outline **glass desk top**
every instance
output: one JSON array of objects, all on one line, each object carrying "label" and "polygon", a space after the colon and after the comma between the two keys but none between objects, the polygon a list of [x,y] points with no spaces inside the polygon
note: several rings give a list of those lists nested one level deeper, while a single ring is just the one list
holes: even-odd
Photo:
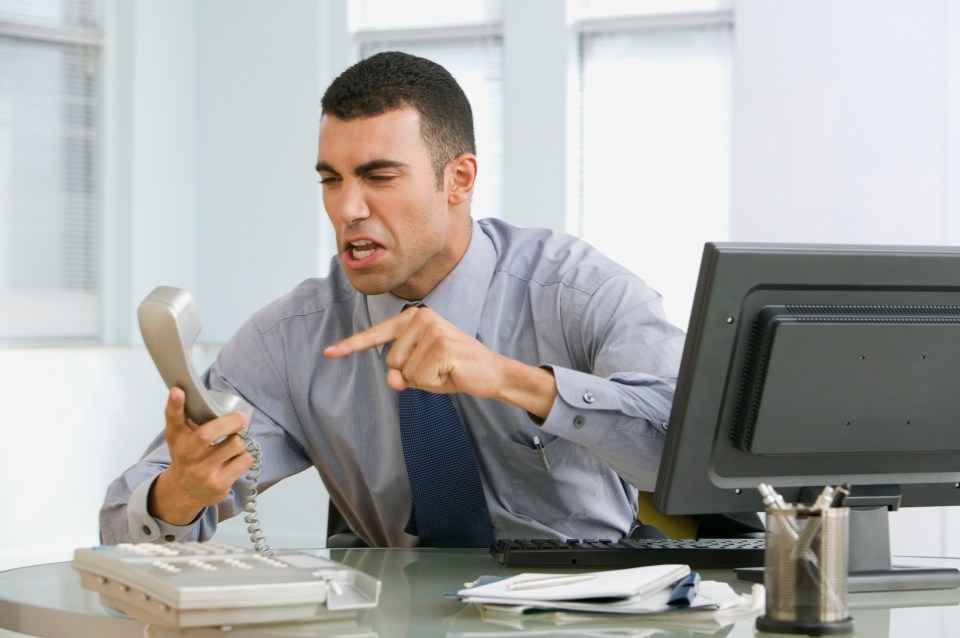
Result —
[{"label": "glass desk top", "polygon": [[[728,636],[732,638],[777,635],[755,633],[753,616],[730,625],[669,623],[614,618],[571,625],[525,617],[504,621],[485,618],[477,607],[446,598],[444,594],[481,575],[510,575],[523,570],[501,566],[484,550],[415,549],[350,549],[309,551],[351,565],[383,581],[379,605],[348,620],[237,627],[227,633],[219,628],[176,630],[152,627],[155,638],[170,636],[221,637],[303,636],[464,638],[538,636],[602,636],[607,637]],[[80,636],[144,638],[144,625],[105,608],[97,594],[81,589],[78,573],[66,562],[19,568],[0,573],[0,628],[38,637]],[[855,636],[878,638],[901,636],[960,636],[960,590],[925,591],[850,595],[848,602],[855,624]],[[739,593],[749,593],[751,584],[736,579],[734,572],[726,570],[703,570],[703,579],[726,581]],[[958,559],[910,559],[897,559],[898,564],[936,564],[960,566]]]}]

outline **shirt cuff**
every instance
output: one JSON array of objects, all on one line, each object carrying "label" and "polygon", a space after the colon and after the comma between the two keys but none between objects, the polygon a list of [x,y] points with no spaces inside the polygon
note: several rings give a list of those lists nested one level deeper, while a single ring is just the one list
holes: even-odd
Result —
[{"label": "shirt cuff", "polygon": [[622,410],[621,399],[608,380],[589,374],[575,371],[560,367],[542,366],[552,370],[556,382],[557,394],[547,419],[541,423],[537,423],[544,431],[588,447],[600,441],[608,430],[608,426],[619,418]]},{"label": "shirt cuff", "polygon": [[131,541],[135,543],[146,542],[179,542],[194,529],[194,524],[183,526],[172,525],[151,516],[148,512],[148,500],[150,491],[156,478],[152,480],[142,482],[132,493],[128,501],[127,510],[128,527]]}]

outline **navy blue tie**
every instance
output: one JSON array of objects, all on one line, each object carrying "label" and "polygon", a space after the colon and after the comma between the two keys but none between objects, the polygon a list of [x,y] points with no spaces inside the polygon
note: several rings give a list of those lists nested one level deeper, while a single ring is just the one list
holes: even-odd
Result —
[{"label": "navy blue tie", "polygon": [[465,430],[448,395],[431,393],[415,389],[408,389],[399,393],[399,415],[401,440],[410,483],[413,507],[406,532],[419,536],[421,545],[428,547],[490,547],[493,542],[493,528],[474,454]]}]

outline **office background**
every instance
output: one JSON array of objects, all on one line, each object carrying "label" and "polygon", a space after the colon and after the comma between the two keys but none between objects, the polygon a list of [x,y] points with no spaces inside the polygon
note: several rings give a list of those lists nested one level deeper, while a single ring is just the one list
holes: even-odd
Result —
[{"label": "office background", "polygon": [[[90,270],[60,287],[17,276],[44,249],[16,218],[37,154],[17,145],[12,94],[20,66],[0,62],[0,335],[0,396],[5,414],[0,459],[0,568],[69,557],[73,547],[97,542],[97,510],[107,483],[135,459],[161,427],[165,391],[138,339],[135,306],[156,284],[176,285],[194,292],[204,326],[196,358],[202,366],[250,313],[304,278],[324,273],[334,249],[314,171],[319,95],[336,74],[362,54],[395,47],[421,52],[449,65],[468,89],[477,111],[481,169],[474,216],[496,215],[518,224],[548,226],[581,235],[635,270],[665,295],[669,317],[685,328],[703,241],[729,240],[960,245],[960,2],[953,0],[765,0],[657,2],[532,0],[444,3],[394,12],[378,0],[103,0],[93,6],[97,23],[90,29],[67,28],[62,45],[43,21],[24,27],[11,22],[24,5],[6,0],[0,2],[0,57],[10,61],[18,46],[82,48],[92,107],[85,112],[90,165],[78,179],[90,185],[88,225],[80,234],[87,261],[62,263],[65,271]],[[263,495],[261,520],[274,546],[320,546],[325,541],[326,495],[314,473],[308,471]],[[892,517],[894,553],[960,555],[960,508],[903,510]],[[224,539],[244,540],[239,520],[222,529]]]}]

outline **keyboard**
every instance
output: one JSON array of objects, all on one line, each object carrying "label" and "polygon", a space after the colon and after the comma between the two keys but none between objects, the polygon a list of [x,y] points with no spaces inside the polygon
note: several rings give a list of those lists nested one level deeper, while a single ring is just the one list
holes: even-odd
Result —
[{"label": "keyboard", "polygon": [[756,567],[764,565],[764,542],[763,538],[737,539],[625,539],[618,540],[572,539],[497,539],[489,551],[499,563],[510,566],[575,566],[606,568],[622,568],[663,564],[686,564],[695,569],[729,569],[741,567]]}]

